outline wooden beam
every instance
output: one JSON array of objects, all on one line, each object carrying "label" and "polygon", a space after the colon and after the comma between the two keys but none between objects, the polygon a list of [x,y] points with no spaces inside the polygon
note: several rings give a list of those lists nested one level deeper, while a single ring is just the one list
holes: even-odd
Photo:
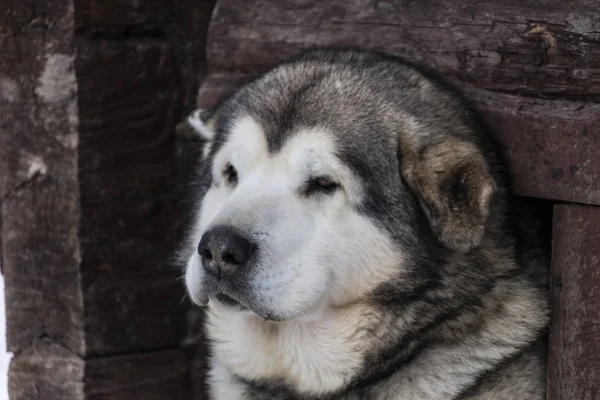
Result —
[{"label": "wooden beam", "polygon": [[600,11],[596,0],[572,0],[568,4],[554,0],[527,1],[515,0],[490,0],[467,3],[450,0],[435,0],[425,3],[406,0],[389,2],[334,0],[329,1],[309,0],[300,2],[275,0],[253,1],[221,0],[210,27],[208,58],[213,72],[224,70],[257,70],[301,49],[316,45],[349,45],[382,50],[405,57],[411,61],[486,89],[507,93],[518,93],[530,96],[559,97],[574,100],[600,100]]},{"label": "wooden beam", "polygon": [[549,345],[548,400],[597,400],[600,395],[600,309],[598,301],[600,297],[600,208],[574,205],[557,205],[554,211],[552,277],[551,281],[552,313]]},{"label": "wooden beam", "polygon": [[534,99],[520,96],[495,93],[462,84],[462,87],[469,98],[473,100],[492,132],[502,144],[512,179],[514,193],[521,195],[546,199],[600,205],[600,136],[595,133],[600,131],[600,104],[585,102]]}]

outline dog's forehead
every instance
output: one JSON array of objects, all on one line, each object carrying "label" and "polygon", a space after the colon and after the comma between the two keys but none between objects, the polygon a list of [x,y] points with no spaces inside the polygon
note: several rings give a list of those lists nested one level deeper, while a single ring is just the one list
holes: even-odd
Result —
[{"label": "dog's forehead", "polygon": [[293,128],[293,134],[286,135],[286,139],[276,151],[269,151],[268,141],[268,130],[258,121],[250,115],[239,116],[231,123],[225,146],[236,156],[258,160],[270,159],[283,162],[301,168],[315,168],[323,164],[331,164],[333,160],[337,159],[341,149],[337,144],[337,138],[329,130],[322,126],[306,127],[300,126]]},{"label": "dog's forehead", "polygon": [[[222,130],[227,142],[248,143],[247,149],[254,149],[264,154],[311,154],[303,150],[311,149],[317,154],[328,154],[341,160],[360,177],[370,177],[375,172],[386,175],[397,169],[397,139],[386,118],[387,100],[357,74],[338,70],[331,66],[320,68],[289,66],[269,73],[262,78],[241,88],[225,105],[220,113]],[[250,119],[252,127],[248,128]]]},{"label": "dog's forehead", "polygon": [[[280,147],[269,151],[268,138],[264,129],[251,117],[247,116],[234,123],[218,150],[225,149],[230,153],[266,159],[287,159],[293,161],[303,161],[307,163],[315,163],[328,159],[334,158],[353,166],[357,163],[361,165],[378,164],[384,158],[388,158],[395,153],[389,143],[382,142],[374,143],[367,140],[356,140],[356,137],[340,135],[324,126],[304,127],[300,126],[285,138]],[[387,147],[389,151],[383,151]]]}]

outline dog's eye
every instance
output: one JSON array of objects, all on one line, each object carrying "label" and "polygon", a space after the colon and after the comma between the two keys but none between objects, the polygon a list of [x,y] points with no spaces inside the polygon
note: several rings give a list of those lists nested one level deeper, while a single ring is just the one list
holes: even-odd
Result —
[{"label": "dog's eye", "polygon": [[306,194],[309,195],[318,193],[322,193],[326,194],[333,193],[340,185],[329,177],[325,176],[321,176],[319,177],[313,178],[308,181],[306,187]]},{"label": "dog's eye", "polygon": [[236,185],[238,181],[238,175],[237,171],[232,165],[228,163],[225,168],[223,174],[225,179],[228,184],[232,185]]}]

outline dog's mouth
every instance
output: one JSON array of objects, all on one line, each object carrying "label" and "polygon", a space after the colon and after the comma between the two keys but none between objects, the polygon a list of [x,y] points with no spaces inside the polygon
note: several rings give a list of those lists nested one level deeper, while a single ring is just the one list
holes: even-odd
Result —
[{"label": "dog's mouth", "polygon": [[241,312],[251,312],[255,314],[264,320],[272,322],[280,322],[285,319],[272,313],[267,310],[262,309],[249,306],[233,297],[220,291],[218,291],[210,296],[210,301],[215,302],[222,306],[229,308],[231,310]]},{"label": "dog's mouth", "polygon": [[231,308],[234,308],[242,310],[247,310],[248,308],[241,303],[235,299],[223,293],[219,293],[215,295],[215,299],[224,305]]}]

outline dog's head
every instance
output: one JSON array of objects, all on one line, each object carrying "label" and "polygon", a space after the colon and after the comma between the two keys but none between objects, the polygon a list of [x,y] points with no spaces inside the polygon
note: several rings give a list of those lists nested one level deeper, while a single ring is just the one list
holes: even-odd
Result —
[{"label": "dog's head", "polygon": [[193,113],[187,121],[206,143],[197,192],[198,199],[186,273],[186,284],[192,300],[200,305],[210,301],[270,320],[283,320],[309,316],[327,307],[335,307],[366,300],[384,284],[393,279],[400,291],[408,293],[435,271],[423,266],[423,260],[436,255],[427,252],[468,252],[482,243],[495,184],[490,165],[477,142],[480,134],[466,109],[456,97],[400,61],[369,53],[316,50],[279,66],[238,90],[214,110]]}]

